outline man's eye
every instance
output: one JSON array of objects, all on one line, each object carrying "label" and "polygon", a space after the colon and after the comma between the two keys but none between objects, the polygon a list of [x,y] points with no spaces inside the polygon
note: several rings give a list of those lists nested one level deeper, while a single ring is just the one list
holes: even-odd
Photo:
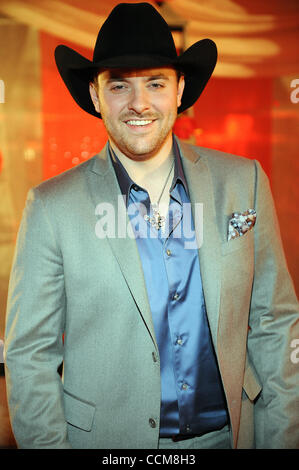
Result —
[{"label": "man's eye", "polygon": [[150,83],[150,87],[158,89],[158,88],[162,88],[165,86],[161,83],[157,82],[152,82],[154,83]]},{"label": "man's eye", "polygon": [[117,92],[122,91],[126,89],[126,86],[123,84],[118,84],[111,86],[111,91]]}]

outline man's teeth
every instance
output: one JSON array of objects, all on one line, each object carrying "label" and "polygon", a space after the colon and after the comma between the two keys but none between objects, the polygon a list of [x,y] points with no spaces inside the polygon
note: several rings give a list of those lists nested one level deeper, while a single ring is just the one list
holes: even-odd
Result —
[{"label": "man's teeth", "polygon": [[127,121],[127,124],[135,126],[143,126],[151,123],[153,121],[151,120],[129,120],[131,121]]}]

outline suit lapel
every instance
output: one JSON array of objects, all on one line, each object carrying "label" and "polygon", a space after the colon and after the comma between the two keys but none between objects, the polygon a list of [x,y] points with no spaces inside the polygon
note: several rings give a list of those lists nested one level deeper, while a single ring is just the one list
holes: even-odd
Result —
[{"label": "suit lapel", "polygon": [[[117,260],[118,264],[133,298],[146,325],[154,343],[157,346],[155,338],[154,328],[144,279],[142,266],[137,246],[136,240],[128,235],[126,230],[122,230],[122,237],[118,236],[118,228],[116,224],[115,237],[106,237],[113,254]],[[131,227],[129,219],[127,215],[125,206],[111,162],[108,156],[107,145],[101,153],[94,157],[91,162],[89,177],[89,187],[95,208],[100,203],[104,202],[114,208],[116,219],[119,217],[119,207],[125,222],[125,227]]]},{"label": "suit lapel", "polygon": [[[217,338],[221,282],[221,240],[217,229],[215,203],[213,188],[213,184],[208,165],[203,157],[199,155],[188,146],[180,142],[179,144],[181,151],[183,168],[188,185],[194,220],[196,234],[199,247],[199,253],[200,267],[205,300],[208,319],[215,347],[217,346]],[[203,203],[203,225],[197,215],[196,204]]]}]

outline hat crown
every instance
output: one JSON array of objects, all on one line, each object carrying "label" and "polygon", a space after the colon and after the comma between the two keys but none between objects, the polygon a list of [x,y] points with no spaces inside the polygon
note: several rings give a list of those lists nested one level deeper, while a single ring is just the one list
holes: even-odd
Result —
[{"label": "hat crown", "polygon": [[172,59],[178,58],[173,38],[171,32],[167,23],[154,7],[147,3],[130,4],[128,3],[121,3],[114,8],[102,26],[99,32],[96,43],[93,56],[93,62],[96,63],[105,59],[109,59],[115,57],[135,55],[154,55],[166,57]]}]

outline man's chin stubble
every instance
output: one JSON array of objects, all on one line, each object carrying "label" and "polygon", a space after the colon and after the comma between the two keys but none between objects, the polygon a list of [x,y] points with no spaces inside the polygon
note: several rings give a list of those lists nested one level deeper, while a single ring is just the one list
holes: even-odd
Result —
[{"label": "man's chin stubble", "polygon": [[139,145],[135,143],[131,144],[130,142],[123,141],[119,143],[115,143],[121,151],[124,154],[130,158],[138,161],[147,160],[154,157],[159,151],[163,145],[166,140],[165,136],[154,143],[148,143],[146,146],[144,142]]}]

